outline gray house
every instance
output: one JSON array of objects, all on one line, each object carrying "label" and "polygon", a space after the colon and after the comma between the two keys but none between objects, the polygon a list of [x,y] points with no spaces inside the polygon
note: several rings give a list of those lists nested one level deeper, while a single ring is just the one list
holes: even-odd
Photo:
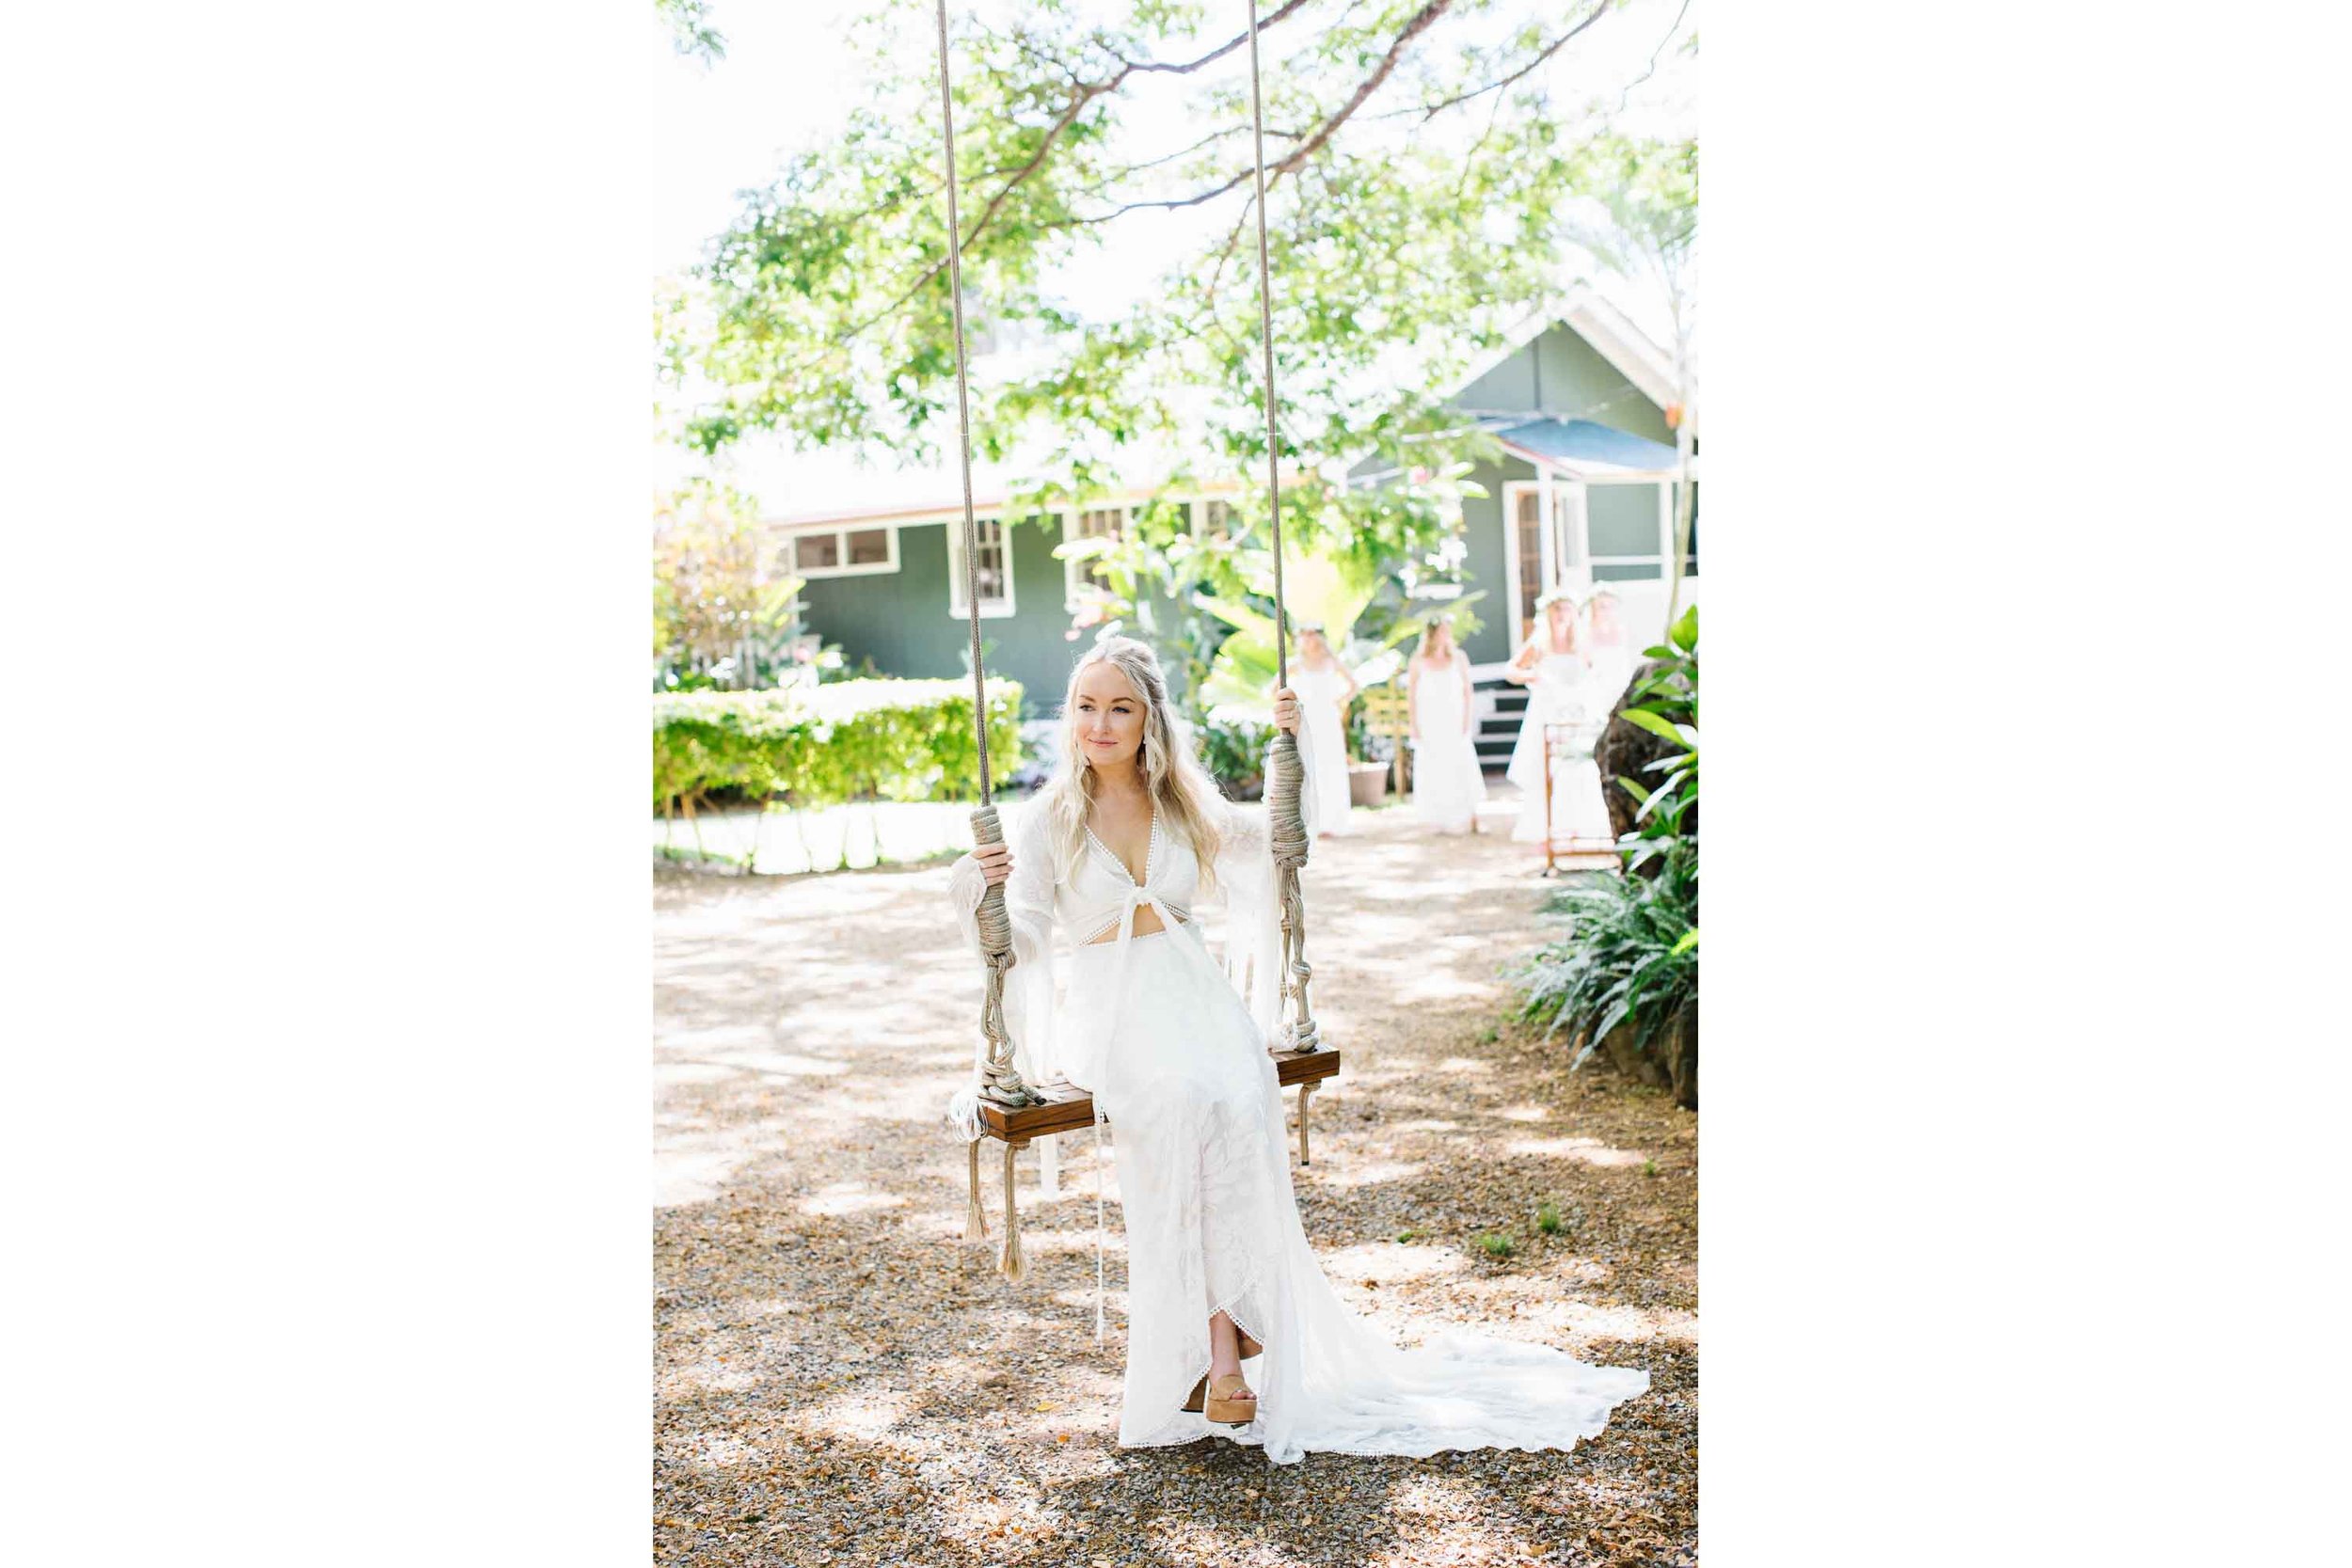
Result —
[{"label": "gray house", "polygon": [[[1463,586],[1486,593],[1475,609],[1483,628],[1463,641],[1486,697],[1481,752],[1500,757],[1517,728],[1516,695],[1496,678],[1532,627],[1536,597],[1557,586],[1578,594],[1605,581],[1620,595],[1628,636],[1652,641],[1662,625],[1677,456],[1668,411],[1675,402],[1671,356],[1603,301],[1581,293],[1478,368],[1449,402],[1498,440],[1503,454],[1470,476],[1486,493],[1462,504]],[[891,675],[961,675],[968,644],[960,482],[951,470],[895,478],[899,493],[853,504],[768,518],[783,566],[807,580],[801,598],[809,633]],[[1119,531],[1132,510],[1164,495],[1186,507],[1196,531],[1211,538],[1222,524],[1224,497],[1216,492],[1173,494],[1147,482],[1073,512],[1012,520],[1000,475],[976,474],[981,616],[991,667],[1022,681],[1040,713],[1057,703],[1077,642],[1072,621],[1087,603],[1088,562],[1054,558],[1063,541]],[[1350,483],[1378,484],[1394,475],[1367,467],[1350,473]],[[1685,578],[1696,576],[1695,527]]]}]

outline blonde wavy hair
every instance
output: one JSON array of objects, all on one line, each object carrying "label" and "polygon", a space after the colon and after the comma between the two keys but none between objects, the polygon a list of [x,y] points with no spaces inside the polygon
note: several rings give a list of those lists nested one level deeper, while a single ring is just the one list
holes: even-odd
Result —
[{"label": "blonde wavy hair", "polygon": [[1116,635],[1103,640],[1074,664],[1064,698],[1061,764],[1041,790],[1057,882],[1065,880],[1081,856],[1097,777],[1078,740],[1074,706],[1079,680],[1089,668],[1108,662],[1120,671],[1146,705],[1146,720],[1138,762],[1157,814],[1190,847],[1200,864],[1200,892],[1205,896],[1215,890],[1214,863],[1222,846],[1223,797],[1190,748],[1179,743],[1168,707],[1166,683],[1154,654],[1144,642]]}]

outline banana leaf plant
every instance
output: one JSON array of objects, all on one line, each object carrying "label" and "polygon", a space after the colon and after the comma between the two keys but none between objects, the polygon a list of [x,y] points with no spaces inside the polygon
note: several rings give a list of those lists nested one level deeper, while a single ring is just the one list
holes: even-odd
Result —
[{"label": "banana leaf plant", "polygon": [[[1386,683],[1403,672],[1408,654],[1401,645],[1421,632],[1434,614],[1455,614],[1484,595],[1473,593],[1397,615],[1377,637],[1357,634],[1384,584],[1380,575],[1344,558],[1320,553],[1295,553],[1284,550],[1282,592],[1295,637],[1299,626],[1320,625],[1332,652],[1362,689]],[[1223,722],[1271,723],[1271,696],[1277,677],[1274,616],[1250,601],[1200,593],[1192,602],[1232,628],[1218,646],[1200,695],[1211,718]],[[1272,551],[1261,549],[1240,563],[1243,579],[1253,594],[1272,600]]]},{"label": "banana leaf plant", "polygon": [[1662,775],[1646,784],[1623,775],[1615,780],[1638,802],[1633,830],[1620,843],[1629,873],[1686,844],[1690,847],[1689,876],[1696,882],[1696,812],[1699,796],[1698,610],[1694,604],[1670,626],[1666,642],[1645,650],[1645,657],[1663,663],[1635,686],[1620,712],[1624,720],[1685,749],[1649,762],[1643,771]]}]

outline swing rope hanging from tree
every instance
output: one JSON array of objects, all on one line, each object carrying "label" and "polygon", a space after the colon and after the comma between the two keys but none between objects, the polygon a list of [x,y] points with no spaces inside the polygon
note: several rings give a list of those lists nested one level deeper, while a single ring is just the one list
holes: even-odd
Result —
[{"label": "swing rope hanging from tree", "polygon": [[[977,911],[977,928],[986,974],[980,1022],[985,1043],[978,1091],[981,1130],[1001,1142],[1006,1230],[997,1268],[1016,1282],[1027,1273],[1020,1247],[1015,1186],[1015,1153],[1034,1139],[1091,1126],[1097,1121],[1090,1096],[1073,1085],[1049,1096],[1025,1083],[1014,1064],[1004,1007],[1005,978],[1015,962],[1003,885],[988,884]],[[1340,1053],[1324,1045],[1308,999],[1311,969],[1304,958],[1304,910],[1298,874],[1308,859],[1309,842],[1300,804],[1303,772],[1295,736],[1277,728],[1264,789],[1280,924],[1282,1049],[1275,1053],[1279,1085],[1299,1087],[1299,1160],[1307,1164],[1309,1100],[1316,1084],[1339,1073]],[[970,435],[946,0],[937,0],[948,263],[954,339],[962,502],[962,536],[980,800],[971,818],[977,847],[1003,843],[1002,826],[993,804],[987,734],[988,715],[979,619],[978,572]],[[1279,446],[1256,2],[1248,0],[1257,236],[1267,436],[1267,491],[1272,529],[1278,686],[1286,688],[1289,629],[1283,598]],[[967,1240],[984,1239],[988,1230],[980,1195],[979,1139],[969,1143]]]}]

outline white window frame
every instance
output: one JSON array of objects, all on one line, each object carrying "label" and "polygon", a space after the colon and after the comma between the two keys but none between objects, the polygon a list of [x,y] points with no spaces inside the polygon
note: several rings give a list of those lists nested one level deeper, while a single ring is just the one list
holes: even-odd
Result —
[{"label": "white window frame", "polygon": [[[868,522],[800,527],[787,530],[784,536],[785,553],[784,568],[791,575],[812,580],[858,576],[896,573],[901,569],[897,526]],[[798,564],[797,545],[800,538],[828,534],[835,535],[835,556],[843,564],[829,568],[802,569]],[[848,534],[868,532],[879,530],[886,534],[887,559],[882,562],[849,564]]]},{"label": "white window frame", "polygon": [[[1016,584],[1010,528],[997,515],[975,515],[975,530],[985,545],[987,529],[995,528],[1004,561],[1004,595],[999,599],[983,599],[978,611],[980,620],[1011,618],[1017,614]],[[948,615],[960,620],[970,618],[965,596],[966,576],[961,557],[962,522],[960,516],[946,522],[943,530],[947,556],[949,593]]]},{"label": "white window frame", "polygon": [[1588,569],[1598,562],[1589,553],[1589,513],[1581,480],[1555,472],[1549,478],[1505,481],[1502,487],[1503,537],[1509,612],[1509,644],[1514,657],[1524,644],[1518,611],[1522,592],[1518,538],[1519,496],[1530,493],[1549,497],[1549,505],[1540,505],[1538,551],[1542,579],[1536,587],[1537,596],[1558,586],[1562,564]]},{"label": "white window frame", "polygon": [[[1117,539],[1125,540],[1134,519],[1134,508],[1124,502],[1116,505],[1078,508],[1060,514],[1064,543],[1073,543],[1085,536],[1075,532],[1085,513],[1091,512],[1113,512],[1119,515]],[[1065,574],[1065,611],[1074,613],[1089,601],[1089,595],[1101,591],[1084,575],[1083,569],[1089,562],[1066,557],[1062,562]]]},{"label": "white window frame", "polygon": [[[1660,548],[1654,553],[1609,555],[1587,558],[1592,566],[1643,566],[1650,568],[1649,577],[1620,580],[1659,580],[1664,578],[1664,565],[1672,551],[1675,480],[1670,477],[1662,480],[1654,478],[1616,480],[1609,483],[1655,484],[1659,493],[1657,526]],[[1695,555],[1684,557],[1685,578],[1695,568]]]}]

